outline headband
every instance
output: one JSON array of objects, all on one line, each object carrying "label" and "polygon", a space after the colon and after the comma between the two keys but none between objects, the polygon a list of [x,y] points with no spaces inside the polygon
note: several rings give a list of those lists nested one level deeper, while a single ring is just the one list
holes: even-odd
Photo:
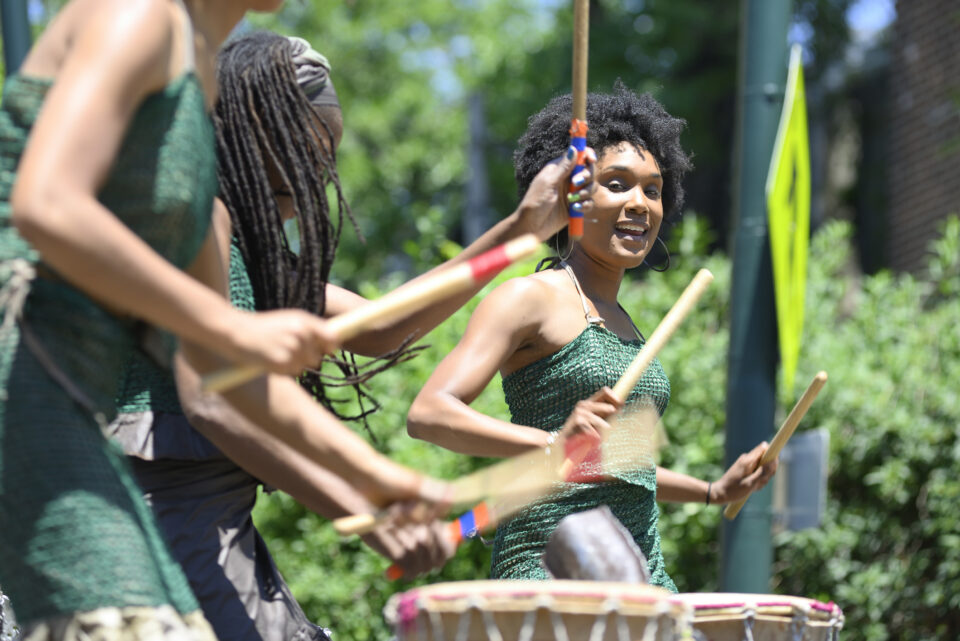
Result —
[{"label": "headband", "polygon": [[331,67],[327,58],[312,48],[308,41],[298,37],[288,37],[290,48],[291,57],[295,67],[298,84],[312,105],[317,107],[326,106],[340,107],[336,92],[330,77]]}]

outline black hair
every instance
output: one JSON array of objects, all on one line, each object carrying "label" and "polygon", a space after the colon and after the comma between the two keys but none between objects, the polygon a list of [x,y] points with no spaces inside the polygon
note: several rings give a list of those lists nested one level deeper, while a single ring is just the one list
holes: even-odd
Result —
[{"label": "black hair", "polygon": [[[659,102],[648,93],[637,94],[618,80],[612,93],[589,93],[587,97],[587,144],[600,155],[608,148],[623,142],[630,143],[653,154],[657,161],[664,181],[662,193],[665,220],[669,220],[679,213],[684,202],[683,175],[692,168],[691,157],[681,148],[680,135],[687,121],[670,115]],[[528,128],[520,138],[514,156],[515,175],[520,196],[524,194],[537,174],[549,161],[562,155],[569,145],[569,128],[572,115],[572,95],[566,94],[552,99],[543,109],[528,120]],[[556,246],[565,245],[567,238],[565,229],[547,242]]]},{"label": "black hair", "polygon": [[[270,32],[256,30],[233,39],[219,52],[217,72],[219,95],[213,118],[216,131],[220,196],[230,214],[234,235],[251,278],[257,309],[299,308],[319,315],[324,312],[326,286],[341,232],[344,212],[356,229],[356,225],[343,194],[336,166],[333,129],[323,116],[323,110],[334,110],[329,120],[339,127],[339,109],[328,105],[317,111],[298,84],[289,39]],[[370,376],[413,354],[402,348],[380,358],[387,364],[377,367],[358,367],[352,355],[329,359],[341,369],[341,378],[310,369],[300,375],[300,384],[341,419],[360,419],[378,408],[364,409],[363,398],[371,398],[360,386]],[[299,254],[290,249],[270,173],[292,200],[299,231]],[[360,406],[360,414],[343,417],[333,406],[345,400],[329,398],[325,387],[354,386]],[[337,219],[332,219],[327,185],[332,185],[337,199]]]}]

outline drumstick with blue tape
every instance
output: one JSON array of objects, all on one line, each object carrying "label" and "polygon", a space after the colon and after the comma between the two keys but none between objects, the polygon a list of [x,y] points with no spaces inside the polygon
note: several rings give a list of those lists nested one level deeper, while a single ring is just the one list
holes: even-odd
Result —
[{"label": "drumstick with blue tape", "polygon": [[[794,407],[774,437],[758,463],[757,468],[761,467],[775,460],[821,390],[827,381],[827,375],[826,371],[819,371]],[[749,495],[741,500],[728,504],[723,512],[724,517],[730,520],[734,519],[747,501]]]},{"label": "drumstick with blue tape", "polygon": [[[586,168],[585,154],[586,148],[586,139],[588,128],[586,120],[588,53],[589,43],[589,0],[574,0],[574,20],[572,90],[573,107],[570,134],[571,146],[576,149],[576,165],[571,175],[575,177]],[[568,235],[571,243],[583,237],[584,221],[582,205],[573,199],[582,186],[571,181],[570,188],[568,216]]]},{"label": "drumstick with blue tape", "polygon": [[[535,253],[540,243],[534,234],[526,234],[460,264],[447,268],[406,287],[392,291],[380,298],[330,319],[328,325],[341,343],[369,330],[389,324],[444,298],[486,281],[511,264]],[[239,366],[225,369],[203,377],[203,389],[207,392],[221,392],[245,383],[264,374],[265,370],[258,366]]]}]

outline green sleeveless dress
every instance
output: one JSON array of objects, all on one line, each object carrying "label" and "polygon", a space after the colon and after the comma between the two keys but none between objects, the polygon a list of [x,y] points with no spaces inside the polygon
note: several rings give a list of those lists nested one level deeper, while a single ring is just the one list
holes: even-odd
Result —
[{"label": "green sleeveless dress", "polygon": [[[499,579],[549,579],[540,557],[551,534],[564,516],[606,505],[629,531],[646,557],[652,584],[677,592],[676,587],[664,568],[658,529],[659,510],[656,501],[656,475],[655,464],[651,456],[648,464],[637,470],[615,474],[615,480],[603,483],[566,483],[555,496],[548,501],[532,505],[511,520],[498,526],[493,547],[491,575]],[[643,339],[625,340],[600,325],[601,319],[591,316],[583,300],[588,325],[575,339],[553,354],[511,373],[503,378],[502,385],[513,423],[553,431],[561,429],[577,402],[589,397],[604,385],[612,388],[645,343]],[[626,403],[652,403],[661,416],[669,403],[670,385],[659,361],[655,359],[628,398]]]},{"label": "green sleeveless dress", "polygon": [[[199,608],[182,572],[171,556],[118,447],[109,445],[100,430],[114,414],[114,401],[124,365],[135,346],[137,323],[114,316],[52,272],[11,226],[9,201],[19,159],[52,81],[15,75],[6,81],[0,113],[0,285],[4,290],[4,327],[0,334],[0,583],[10,596],[20,624],[49,620],[73,613],[108,608],[171,606],[184,615]],[[186,72],[159,92],[146,98],[134,116],[98,199],[148,244],[175,265],[183,269],[195,258],[207,233],[216,185],[213,127],[206,110],[204,94],[194,73]],[[16,295],[29,291],[24,301],[16,302]],[[13,319],[22,306],[19,322]]]}]

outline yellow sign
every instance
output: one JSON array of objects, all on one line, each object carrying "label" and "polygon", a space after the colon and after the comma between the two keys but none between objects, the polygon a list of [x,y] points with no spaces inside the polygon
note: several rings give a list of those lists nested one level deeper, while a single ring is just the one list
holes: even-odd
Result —
[{"label": "yellow sign", "polygon": [[810,160],[806,110],[800,46],[794,45],[791,52],[786,92],[766,185],[766,193],[781,360],[783,368],[782,382],[787,396],[792,393],[799,353],[803,325],[810,214]]}]

